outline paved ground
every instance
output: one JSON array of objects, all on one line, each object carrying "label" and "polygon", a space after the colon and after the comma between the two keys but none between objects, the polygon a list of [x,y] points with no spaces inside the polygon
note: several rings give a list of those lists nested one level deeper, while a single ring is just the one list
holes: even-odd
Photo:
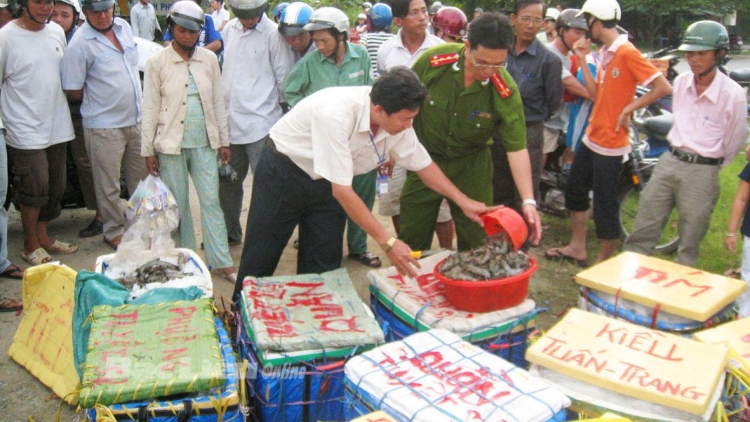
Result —
[{"label": "paved ground", "polygon": [[[14,314],[0,313],[0,422],[33,421],[54,421],[56,413],[60,407],[60,399],[27,371],[6,355],[21,317]],[[540,318],[539,324],[545,327],[549,326],[553,316],[573,305],[576,292],[574,285],[570,280],[576,268],[558,264],[552,266],[540,259],[540,268],[532,279],[530,294],[540,306],[550,308],[550,312]],[[113,252],[102,241],[101,237],[86,239],[77,239],[77,232],[88,224],[93,216],[93,212],[82,210],[64,210],[62,216],[50,224],[50,233],[56,238],[79,243],[80,249],[76,254],[59,257],[63,263],[76,270],[92,268],[98,256]],[[26,264],[21,260],[22,236],[19,213],[12,208],[9,215],[9,257],[13,263]],[[366,273],[371,269],[344,257],[344,265],[363,300],[368,301]],[[289,242],[276,274],[294,274],[296,267],[296,251]],[[21,298],[21,282],[1,279],[0,284],[0,294],[17,298]],[[214,288],[217,297],[230,298],[233,286],[228,282],[214,275]],[[61,421],[72,421],[76,416],[75,409],[63,404]],[[237,264],[242,249],[239,245],[231,248],[232,257]],[[370,238],[370,250],[381,255],[388,266],[387,258]],[[200,230],[199,212],[194,204],[195,229]],[[243,208],[243,226],[249,204],[249,195],[246,195]],[[389,220],[379,217],[386,227],[392,228]],[[251,182],[249,177],[245,184],[249,193]],[[194,195],[192,203],[198,204]],[[543,249],[531,250],[536,253]]]}]

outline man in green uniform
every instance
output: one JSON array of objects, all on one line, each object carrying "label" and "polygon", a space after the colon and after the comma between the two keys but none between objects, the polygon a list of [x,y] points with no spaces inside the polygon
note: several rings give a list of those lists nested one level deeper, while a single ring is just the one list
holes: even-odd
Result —
[{"label": "man in green uniform", "polygon": [[[525,125],[522,101],[515,83],[503,67],[513,40],[513,29],[507,16],[486,12],[473,21],[469,28],[468,40],[463,44],[445,44],[429,48],[414,64],[413,69],[428,88],[428,98],[414,122],[414,128],[420,141],[440,168],[459,189],[471,198],[488,204],[492,204],[492,160],[490,150],[492,132],[501,130],[513,177],[521,198],[524,217],[532,228],[531,241],[538,245],[542,231],[533,195],[529,157],[526,148]],[[428,189],[415,174],[409,173],[401,197],[401,239],[415,250],[430,249],[432,242],[432,233],[442,196]],[[459,250],[471,249],[482,243],[486,236],[482,227],[464,217],[456,205],[450,203],[455,222]]]}]

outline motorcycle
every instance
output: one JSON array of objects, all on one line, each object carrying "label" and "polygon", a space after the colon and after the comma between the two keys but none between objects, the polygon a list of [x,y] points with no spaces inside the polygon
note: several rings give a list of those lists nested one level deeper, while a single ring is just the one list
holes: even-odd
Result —
[{"label": "motorcycle", "polygon": [[[635,128],[631,128],[631,145],[632,149],[624,166],[618,189],[619,207],[619,220],[621,236],[623,240],[627,238],[631,232],[637,213],[641,193],[650,179],[656,164],[662,154],[668,150],[669,145],[667,135],[674,122],[674,117],[671,113],[645,119],[643,127],[647,136],[645,140],[640,137],[639,133]],[[666,254],[675,252],[679,245],[678,218],[677,210],[673,209],[662,232],[662,235],[654,250],[659,253]]]},{"label": "motorcycle", "polygon": [[[632,230],[632,226],[637,213],[640,193],[650,178],[659,156],[669,149],[666,135],[671,127],[674,118],[670,114],[649,119],[644,123],[649,136],[641,139],[633,124],[630,131],[630,139],[632,151],[625,159],[617,190],[619,202],[619,220],[621,236],[624,240]],[[560,166],[559,159],[565,149],[565,136],[563,132],[558,140],[558,148],[548,156],[547,163],[541,176],[539,209],[548,214],[563,217],[568,215],[565,206],[564,191],[567,180],[567,175]],[[655,250],[660,253],[667,254],[677,250],[679,239],[677,232],[676,210],[674,211]]]}]

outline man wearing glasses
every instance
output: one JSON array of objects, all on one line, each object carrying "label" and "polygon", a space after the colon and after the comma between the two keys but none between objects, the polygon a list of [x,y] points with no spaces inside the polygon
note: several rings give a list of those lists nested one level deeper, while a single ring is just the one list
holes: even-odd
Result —
[{"label": "man wearing glasses", "polygon": [[[492,160],[490,150],[492,132],[499,130],[504,134],[504,143],[512,173],[524,202],[523,214],[533,230],[532,241],[537,244],[541,236],[541,226],[533,196],[529,159],[526,147],[524,119],[521,98],[516,85],[504,67],[513,38],[512,27],[507,17],[494,13],[484,13],[469,25],[468,40],[461,44],[445,44],[429,48],[414,64],[413,69],[428,88],[428,99],[414,121],[414,128],[420,141],[435,162],[454,184],[471,198],[489,205],[492,201]],[[415,250],[429,249],[432,242],[432,229],[443,196],[430,190],[414,173],[409,173],[401,197],[401,239]],[[454,202],[449,201],[456,228],[459,251],[477,247],[487,237],[482,227],[464,216]]]},{"label": "man wearing glasses", "polygon": [[[541,0],[517,0],[511,20],[515,30],[514,44],[509,51],[507,69],[518,85],[524,108],[526,136],[531,165],[534,198],[539,200],[539,191],[540,177],[543,166],[544,124],[561,105],[563,92],[562,77],[562,63],[555,54],[535,37],[543,23],[545,7]],[[507,134],[501,131],[494,134],[494,143],[492,149],[494,166],[493,183],[494,203],[519,208],[521,200],[516,192],[514,180],[511,176],[511,167],[506,158],[506,151],[502,140]]]}]

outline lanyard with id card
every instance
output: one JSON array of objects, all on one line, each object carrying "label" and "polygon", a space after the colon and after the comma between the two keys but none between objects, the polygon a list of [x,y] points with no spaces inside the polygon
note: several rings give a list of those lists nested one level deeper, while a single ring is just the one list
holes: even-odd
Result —
[{"label": "lanyard with id card", "polygon": [[[389,177],[385,174],[379,171],[376,180],[376,194],[379,195],[388,193],[388,183]],[[378,167],[382,169],[386,161],[386,140],[384,144],[382,156],[377,150],[372,133],[368,133],[369,136],[377,157],[378,159]]]}]

